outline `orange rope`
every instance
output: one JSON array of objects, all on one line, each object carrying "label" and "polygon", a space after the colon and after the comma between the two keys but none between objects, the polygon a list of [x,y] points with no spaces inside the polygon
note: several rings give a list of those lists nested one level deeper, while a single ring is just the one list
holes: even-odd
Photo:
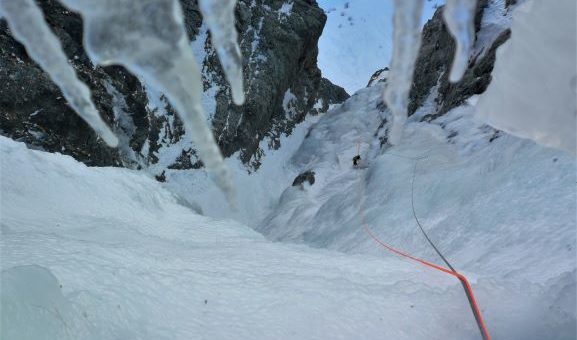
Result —
[{"label": "orange rope", "polygon": [[[474,295],[472,288],[466,277],[454,270],[451,270],[430,262],[413,256],[402,251],[396,249],[380,240],[371,230],[366,220],[362,204],[359,204],[359,213],[365,232],[378,244],[387,250],[398,255],[409,259],[445,273],[457,278],[462,284],[468,299],[475,318],[482,336],[484,340],[490,340],[491,338]],[[357,142],[357,149],[358,151],[361,145]]]}]

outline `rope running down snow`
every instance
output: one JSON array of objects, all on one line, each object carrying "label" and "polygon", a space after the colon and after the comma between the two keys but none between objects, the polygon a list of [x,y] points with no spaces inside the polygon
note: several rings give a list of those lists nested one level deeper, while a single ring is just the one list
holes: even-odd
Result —
[{"label": "rope running down snow", "polygon": [[[411,186],[411,201],[413,216],[421,231],[429,243],[445,263],[450,269],[443,267],[396,249],[380,240],[371,230],[367,222],[361,200],[359,203],[359,213],[365,232],[378,244],[384,248],[396,254],[420,263],[424,265],[438,270],[458,278],[464,289],[483,340],[491,340],[490,336],[477,303],[471,286],[466,277],[455,270],[434,244],[425,231],[417,217],[414,206],[414,183],[418,161],[427,156],[412,158],[414,157],[398,156],[404,158],[411,159],[415,161]],[[362,195],[359,199],[364,195],[364,187],[362,181],[360,181]],[[357,145],[357,154],[360,154],[360,142]],[[397,156],[397,155],[389,153],[390,155]]]},{"label": "rope running down snow", "polygon": [[439,256],[457,277],[461,282],[472,310],[474,317],[484,340],[489,340],[490,337],[481,313],[477,305],[473,292],[469,283],[465,277],[461,275],[463,279],[458,275],[460,275],[442,254],[429,237],[417,217],[414,204],[414,185],[418,163],[421,158],[415,160],[411,185],[411,203],[413,216],[422,233],[429,243]]}]

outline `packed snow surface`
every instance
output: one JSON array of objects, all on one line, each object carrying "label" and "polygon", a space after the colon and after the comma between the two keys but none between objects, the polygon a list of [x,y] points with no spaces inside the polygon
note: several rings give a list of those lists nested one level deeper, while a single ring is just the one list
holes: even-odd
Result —
[{"label": "packed snow surface", "polygon": [[[130,339],[176,339],[207,338],[212,339],[263,338],[325,339],[328,333],[336,338],[374,337],[381,333],[394,335],[393,322],[382,316],[407,287],[437,291],[437,299],[451,286],[438,277],[437,287],[396,283],[388,278],[392,271],[378,258],[352,257],[337,253],[271,243],[250,229],[231,221],[219,221],[195,215],[152,180],[129,170],[88,168],[67,157],[27,150],[24,146],[1,137],[2,173],[2,255],[3,309],[15,312],[3,314],[2,338],[7,339],[54,339],[108,339],[120,337]],[[409,271],[398,262],[399,277],[424,277],[423,273],[405,274]],[[43,283],[44,289],[32,288],[36,298],[30,298],[26,284]],[[403,309],[416,317],[419,313],[407,301]],[[397,293],[381,295],[384,286],[391,286]]]},{"label": "packed snow surface", "polygon": [[[29,150],[23,145],[0,136],[0,154],[2,158],[1,204],[2,310],[2,339],[224,339],[356,339],[361,338],[430,339],[431,334],[443,338],[476,339],[476,330],[459,284],[450,278],[392,257],[355,255],[271,242],[247,227],[230,220],[217,220],[196,215],[156,182],[140,173],[124,169],[87,167],[66,156]],[[490,298],[512,298],[510,288],[498,286]],[[539,286],[522,306],[539,303],[543,297]],[[486,307],[489,303],[488,290],[478,292]],[[511,310],[520,311],[521,306],[512,305]],[[494,285],[488,281],[485,290]]]}]

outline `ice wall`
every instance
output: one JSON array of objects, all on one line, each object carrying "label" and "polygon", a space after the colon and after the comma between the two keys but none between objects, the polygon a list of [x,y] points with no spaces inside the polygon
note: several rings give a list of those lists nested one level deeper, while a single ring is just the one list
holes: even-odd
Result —
[{"label": "ice wall", "polygon": [[576,103],[577,89],[576,2],[572,0],[559,0],[554,2],[544,1],[529,1],[520,6],[513,15],[512,32],[511,40],[501,47],[497,52],[497,58],[493,74],[493,79],[486,92],[481,95],[477,107],[478,115],[494,127],[520,137],[532,139],[544,145],[565,150],[575,155],[576,151],[576,120],[577,112]]}]

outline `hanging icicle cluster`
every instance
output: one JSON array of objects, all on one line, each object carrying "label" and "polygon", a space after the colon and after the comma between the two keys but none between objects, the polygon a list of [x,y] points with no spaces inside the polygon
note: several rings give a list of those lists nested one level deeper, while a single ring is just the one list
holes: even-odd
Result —
[{"label": "hanging icicle cluster", "polygon": [[[231,177],[205,118],[201,104],[202,85],[201,77],[186,34],[182,11],[178,0],[59,0],[72,10],[80,13],[84,21],[84,46],[93,63],[104,65],[122,65],[166,96],[175,108],[196,145],[197,151],[206,168],[213,174],[217,183],[228,197],[230,202],[234,202],[234,189]],[[74,70],[69,64],[58,39],[49,28],[34,0],[0,0],[0,16],[5,17],[15,38],[23,44],[31,57],[51,76],[75,111],[90,125],[107,144],[113,147],[117,146],[118,139],[100,117],[91,99],[90,89],[78,79]],[[244,101],[244,96],[241,54],[234,25],[234,8],[237,0],[200,0],[200,7],[212,35],[212,42],[216,49],[227,79],[231,85],[233,101],[240,106]]]}]

